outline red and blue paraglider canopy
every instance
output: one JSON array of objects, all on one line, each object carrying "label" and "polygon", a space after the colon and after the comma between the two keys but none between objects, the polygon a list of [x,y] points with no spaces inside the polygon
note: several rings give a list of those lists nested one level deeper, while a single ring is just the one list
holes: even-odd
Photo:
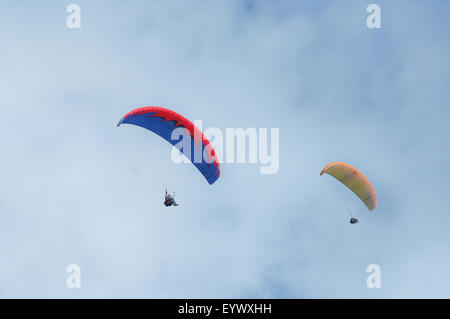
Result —
[{"label": "red and blue paraglider canopy", "polygon": [[[157,134],[179,149],[197,168],[209,183],[212,184],[220,177],[220,165],[214,150],[212,146],[200,130],[190,121],[176,112],[165,108],[152,106],[138,108],[132,111],[127,114],[121,119],[117,125],[126,124],[133,124],[147,129]],[[179,127],[185,128],[185,135],[173,138],[172,132]],[[188,144],[183,143],[179,143],[183,137],[190,139]],[[190,152],[182,149],[182,145],[190,145]]]}]

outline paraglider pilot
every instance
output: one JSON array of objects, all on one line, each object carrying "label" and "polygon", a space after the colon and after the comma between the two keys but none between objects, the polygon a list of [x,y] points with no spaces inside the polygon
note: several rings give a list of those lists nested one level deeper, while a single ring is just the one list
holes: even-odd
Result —
[{"label": "paraglider pilot", "polygon": [[174,198],[175,194],[173,196],[169,194],[168,193],[166,188],[165,193],[165,198],[164,205],[167,207],[174,205],[172,206],[180,206],[175,202]]},{"label": "paraglider pilot", "polygon": [[355,224],[359,222],[359,220],[357,218],[351,217],[350,222],[350,224]]}]

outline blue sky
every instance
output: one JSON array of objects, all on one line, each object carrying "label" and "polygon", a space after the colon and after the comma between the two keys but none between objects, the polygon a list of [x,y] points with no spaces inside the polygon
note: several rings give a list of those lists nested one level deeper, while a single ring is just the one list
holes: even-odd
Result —
[{"label": "blue sky", "polygon": [[[135,1],[132,5],[114,1],[78,1],[82,11],[81,30],[66,29],[66,2],[44,2],[22,1],[0,5],[1,59],[0,156],[0,297],[121,298],[226,298],[231,297],[336,298],[450,297],[449,173],[445,166],[450,161],[449,96],[450,79],[449,2],[376,1],[381,7],[382,29],[372,30],[365,26],[367,1]],[[147,105],[167,106],[190,118],[202,120],[204,128],[280,128],[280,171],[274,175],[259,175],[259,164],[223,164],[221,178],[211,187],[191,165],[173,165],[168,143],[135,126],[115,127],[118,120],[131,109]],[[379,207],[371,214],[357,198],[343,186],[328,176],[318,176],[322,168],[331,161],[345,161],[357,167],[370,179],[379,197]],[[66,266],[75,263],[82,267],[82,289],[66,289]],[[366,288],[366,266],[379,263],[382,273],[381,289]],[[181,206],[170,210],[162,205],[164,186],[176,192]],[[355,227],[348,224],[349,209],[362,221]]]}]

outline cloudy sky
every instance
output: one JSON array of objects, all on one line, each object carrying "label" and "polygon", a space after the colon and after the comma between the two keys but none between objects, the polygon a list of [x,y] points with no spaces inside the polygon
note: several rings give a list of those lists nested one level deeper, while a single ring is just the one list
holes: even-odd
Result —
[{"label": "cloudy sky", "polygon": [[[77,1],[81,8],[81,29],[66,28],[68,1],[11,1],[0,6],[0,118],[0,297],[119,298],[336,298],[450,297],[450,230],[449,164],[450,31],[449,1],[376,1],[381,7],[381,30],[366,27],[368,1],[134,1],[132,5],[117,1]],[[134,125],[115,127],[119,119],[130,110],[147,104],[168,107],[193,120],[203,120],[203,128],[279,128],[280,171],[273,175],[260,175],[260,164],[222,164],[221,178],[210,186],[192,165],[171,162],[169,143]],[[318,176],[322,168],[334,160],[356,165],[372,182],[380,202],[372,213],[349,190],[329,176]],[[381,288],[368,289],[366,266],[377,263],[381,268]],[[67,289],[68,264],[81,266],[81,289]],[[162,205],[164,186],[176,192],[180,207],[167,208]],[[357,226],[348,224],[349,210],[361,220]]]}]

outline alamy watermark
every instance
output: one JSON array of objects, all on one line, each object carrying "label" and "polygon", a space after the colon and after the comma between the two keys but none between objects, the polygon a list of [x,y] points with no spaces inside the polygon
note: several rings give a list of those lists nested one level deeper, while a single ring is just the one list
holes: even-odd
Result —
[{"label": "alamy watermark", "polygon": [[81,267],[77,264],[71,264],[67,266],[66,271],[66,272],[70,273],[66,280],[66,286],[71,289],[74,288],[81,288]]},{"label": "alamy watermark", "polygon": [[379,5],[377,4],[369,4],[366,9],[366,12],[371,14],[367,17],[366,22],[366,24],[368,28],[372,29],[376,28],[377,29],[381,28],[381,9]]},{"label": "alamy watermark", "polygon": [[[271,128],[270,133],[268,128],[226,128],[225,133],[218,128],[212,127],[202,130],[202,121],[197,119],[194,124],[199,130],[194,130],[194,135],[201,135],[190,138],[185,138],[191,134],[187,134],[185,127],[179,127],[173,130],[171,136],[172,141],[176,141],[171,153],[171,158],[174,163],[190,163],[190,159],[195,163],[207,162],[211,164],[213,156],[220,163],[247,163],[260,164],[260,174],[274,174],[278,172],[280,163],[279,142],[279,128]],[[212,148],[204,147],[203,152],[195,151],[191,154],[192,147],[191,143],[195,143],[194,150],[201,150],[199,142],[202,138],[201,131],[210,142]]]},{"label": "alamy watermark", "polygon": [[371,264],[367,266],[366,271],[366,272],[371,274],[366,278],[366,284],[368,288],[381,288],[381,267],[377,264]]},{"label": "alamy watermark", "polygon": [[77,4],[71,4],[67,6],[66,13],[70,13],[67,18],[66,20],[66,24],[67,28],[72,29],[80,29],[81,27],[81,9],[79,5]]}]

